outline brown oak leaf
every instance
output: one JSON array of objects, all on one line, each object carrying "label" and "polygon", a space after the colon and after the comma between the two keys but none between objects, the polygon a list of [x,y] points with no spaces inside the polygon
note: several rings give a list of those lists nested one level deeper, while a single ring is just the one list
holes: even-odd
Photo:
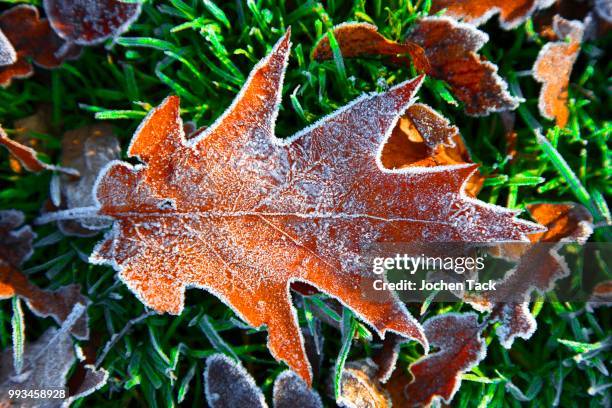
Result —
[{"label": "brown oak leaf", "polygon": [[[32,255],[32,240],[36,237],[28,225],[18,229],[23,223],[24,217],[21,212],[13,210],[0,211],[0,300],[18,296],[24,299],[32,312],[41,317],[51,317],[60,324],[66,319],[75,304],[79,303],[86,305],[90,302],[80,293],[80,285],[68,285],[56,291],[49,291],[41,289],[31,283],[28,279],[19,269],[19,265],[27,260]],[[77,337],[83,339],[88,338],[88,330],[86,314],[73,326],[73,334]]]},{"label": "brown oak leaf", "polygon": [[553,29],[559,41],[548,42],[540,51],[533,68],[533,75],[535,79],[543,84],[540,92],[538,106],[541,115],[549,119],[555,119],[558,127],[565,127],[569,119],[568,98],[568,88],[572,69],[580,51],[580,47],[584,33],[584,23],[577,21],[570,21],[556,15],[553,20]]},{"label": "brown oak leaf", "polygon": [[483,360],[486,355],[486,342],[481,336],[483,325],[478,322],[478,316],[474,313],[447,313],[428,319],[423,326],[427,337],[433,347],[438,347],[439,351],[427,355],[410,365],[409,369],[414,379],[406,387],[401,378],[405,377],[398,372],[400,380],[394,382],[392,378],[388,387],[396,387],[395,391],[390,391],[393,398],[393,406],[407,407],[412,406],[427,406],[436,400],[441,400],[448,405],[459,388],[461,381],[461,375],[469,370]]},{"label": "brown oak leaf", "polygon": [[0,85],[5,87],[10,85],[12,79],[29,77],[34,72],[30,60],[40,67],[49,69],[57,67],[65,60],[75,58],[80,55],[80,47],[68,45],[54,33],[47,19],[40,19],[38,9],[29,5],[18,5],[0,14],[0,28],[16,52],[16,61],[9,65],[0,66]]},{"label": "brown oak leaf", "polygon": [[145,164],[134,166],[123,162],[110,165],[98,180],[96,195],[101,216],[114,218],[113,228],[93,252],[91,262],[113,265],[121,278],[143,303],[157,311],[178,314],[183,310],[186,287],[207,289],[230,306],[252,327],[268,326],[268,347],[274,357],[285,362],[310,384],[311,374],[289,293],[290,282],[303,281],[342,301],[381,335],[392,331],[427,345],[420,327],[393,293],[372,290],[372,282],[377,278],[358,266],[360,247],[373,242],[402,242],[414,240],[522,240],[538,226],[515,218],[516,213],[466,197],[461,188],[474,171],[473,165],[385,170],[380,163],[380,152],[398,119],[410,105],[423,78],[401,83],[384,93],[365,95],[288,139],[279,141],[273,134],[290,45],[287,33],[252,71],[243,88],[227,111],[198,137],[185,141],[177,97],[170,97],[150,113],[136,132],[127,154],[138,158]]},{"label": "brown oak leaf", "polygon": [[[413,104],[399,120],[383,149],[381,159],[384,166],[390,169],[413,167],[431,167],[460,164],[473,163],[457,127],[451,125],[449,121],[427,105],[421,104]],[[465,192],[472,197],[476,197],[484,182],[484,177],[476,170],[465,185]]]},{"label": "brown oak leaf", "polygon": [[[399,43],[386,38],[378,32],[378,28],[372,24],[364,23],[343,23],[333,27],[333,34],[340,48],[343,57],[350,58],[364,56],[379,56],[381,55],[391,57],[393,62],[407,64],[411,60],[401,56],[406,54],[410,56],[417,70],[424,72],[429,72],[430,68],[429,63],[423,49],[418,45],[412,42],[407,42]],[[318,60],[328,60],[333,58],[333,54],[330,45],[329,39],[326,34],[318,41],[313,51],[313,57]]]},{"label": "brown oak leaf", "polygon": [[517,265],[507,273],[503,280],[496,284],[496,290],[489,292],[481,292],[468,301],[479,311],[491,311],[491,320],[497,320],[503,323],[496,329],[500,343],[509,349],[517,336],[528,340],[536,329],[536,322],[529,310],[528,305],[531,293],[535,290],[542,294],[549,291],[556,281],[568,275],[567,267],[561,256],[557,253],[558,243],[573,242],[584,243],[593,232],[592,217],[586,208],[574,203],[551,204],[546,202],[526,206],[534,220],[547,227],[548,231],[531,235],[530,239],[534,245],[508,244],[501,245],[505,258],[517,260]]},{"label": "brown oak leaf", "polygon": [[109,38],[114,37],[126,31],[129,27],[138,17],[141,11],[141,2],[123,2],[119,0],[87,0],[83,1],[65,0],[43,0],[43,7],[53,28],[57,34],[71,44],[88,45],[97,44]]},{"label": "brown oak leaf", "polygon": [[0,127],[0,145],[3,145],[13,157],[17,159],[22,166],[27,170],[33,172],[39,172],[47,170],[61,172],[73,176],[79,176],[79,172],[77,170],[53,165],[43,162],[37,158],[37,152],[33,149],[14,140],[10,139],[2,127]]},{"label": "brown oak leaf", "polygon": [[442,10],[446,10],[445,15],[476,25],[482,25],[493,16],[499,13],[499,22],[501,27],[508,30],[515,28],[529,18],[535,11],[549,7],[554,3],[554,0],[445,0],[432,0],[431,13],[437,13]]},{"label": "brown oak leaf", "polygon": [[454,95],[464,103],[466,112],[470,115],[482,116],[490,113],[517,109],[519,100],[509,94],[506,83],[497,73],[498,67],[476,53],[489,39],[488,35],[469,24],[461,23],[447,17],[427,17],[418,21],[414,29],[408,36],[408,40],[415,42],[423,48],[432,68],[429,75],[448,82]]}]

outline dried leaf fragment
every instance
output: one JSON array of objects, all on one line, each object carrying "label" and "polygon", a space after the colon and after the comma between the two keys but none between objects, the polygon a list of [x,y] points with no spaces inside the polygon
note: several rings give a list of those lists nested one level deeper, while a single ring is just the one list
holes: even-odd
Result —
[{"label": "dried leaf fragment", "polygon": [[[584,23],[577,21],[570,21],[556,15],[553,20],[553,29],[559,41],[547,43],[540,51],[533,68],[533,75],[535,79],[543,84],[540,93],[538,105],[541,115],[549,119],[555,119],[557,126],[563,127],[567,124],[569,116],[569,110],[567,106],[568,98],[568,88],[572,69],[580,51],[580,46],[584,33]],[[564,40],[569,37],[569,42]]]},{"label": "dried leaf fragment", "polygon": [[477,116],[483,116],[489,113],[516,109],[518,105],[518,99],[510,95],[507,89],[507,84],[497,73],[498,67],[476,53],[489,39],[488,35],[469,24],[461,23],[446,17],[427,17],[417,21],[414,30],[408,35],[408,40],[416,43],[423,48],[431,66],[430,76],[447,81],[451,87],[453,94],[465,104],[466,114]]},{"label": "dried leaf fragment", "polygon": [[268,326],[268,347],[274,357],[285,362],[310,384],[311,372],[289,296],[290,282],[303,281],[340,300],[372,326],[382,338],[387,331],[427,344],[420,327],[393,293],[382,291],[363,295],[377,277],[357,267],[361,245],[368,243],[419,240],[520,240],[538,228],[534,224],[516,219],[514,212],[466,198],[462,191],[465,180],[473,174],[473,165],[422,169],[385,170],[380,163],[380,151],[398,119],[410,105],[423,78],[401,83],[384,93],[365,95],[285,141],[276,140],[273,132],[289,50],[289,38],[286,34],[254,69],[243,88],[227,111],[211,126],[195,138],[185,141],[177,97],[170,97],[148,115],[135,134],[127,154],[144,162],[143,166],[115,163],[100,177],[96,192],[100,215],[114,218],[113,229],[95,249],[91,262],[111,264],[119,271],[119,276],[142,302],[159,312],[181,313],[186,286],[207,289],[233,307],[239,316],[253,327]]},{"label": "dried leaf fragment", "polygon": [[290,370],[285,370],[277,376],[274,382],[273,391],[273,404],[274,408],[322,408],[323,406],[320,396],[307,385],[302,378]]},{"label": "dried leaf fragment", "polygon": [[[383,149],[381,160],[384,167],[389,169],[413,167],[432,167],[449,165],[473,163],[457,127],[450,125],[450,122],[427,105],[414,103],[400,119]],[[479,193],[485,179],[476,171],[470,178],[465,187],[465,191],[469,196],[474,197]]]},{"label": "dried leaf fragment", "polygon": [[126,31],[129,27],[138,17],[141,11],[141,2],[123,2],[119,0],[85,0],[81,1],[67,0],[43,0],[43,7],[55,32],[70,44],[89,45],[97,44],[109,38],[117,36]]},{"label": "dried leaf fragment", "polygon": [[486,352],[486,344],[481,335],[483,326],[478,322],[478,316],[474,313],[447,313],[428,319],[424,325],[424,330],[431,345],[440,348],[437,352],[427,355],[410,365],[410,371],[414,378],[404,391],[409,406],[427,406],[435,400],[439,399],[448,405],[461,384],[461,374],[468,371],[484,359]]},{"label": "dried leaf fragment", "polygon": [[12,78],[24,78],[30,76],[34,71],[29,59],[41,67],[49,69],[57,67],[65,60],[75,58],[80,54],[80,47],[67,45],[63,40],[54,33],[47,19],[40,19],[38,8],[28,5],[17,5],[0,14],[0,28],[16,52],[16,61],[9,65],[0,66],[0,85],[5,87],[10,85]]},{"label": "dried leaf fragment", "polygon": [[[30,309],[37,315],[43,317],[51,317],[60,324],[64,321],[77,303],[86,305],[90,302],[80,294],[80,285],[68,285],[54,292],[43,290],[32,284],[18,268],[32,253],[32,241],[35,236],[28,225],[17,229],[24,221],[23,213],[13,210],[0,211],[0,299],[6,299],[15,296],[19,296],[25,299]],[[88,330],[86,313],[73,327],[73,333],[76,337],[84,339],[88,337]]]},{"label": "dried leaf fragment", "polygon": [[264,396],[249,373],[245,370],[243,366],[230,358],[222,354],[215,354],[207,358],[204,376],[205,394],[208,405],[212,408],[227,408],[242,407],[265,408],[267,407]]},{"label": "dried leaf fragment", "polygon": [[5,131],[0,126],[0,145],[2,145],[8,150],[11,155],[17,159],[26,170],[33,172],[40,172],[46,170],[61,172],[73,176],[78,176],[79,174],[77,170],[48,164],[41,161],[37,158],[37,152],[33,149],[9,138]]},{"label": "dried leaf fragment", "polygon": [[378,368],[372,360],[367,359],[347,363],[342,373],[341,384],[341,394],[337,402],[339,406],[349,408],[387,408],[391,407],[391,401],[389,396],[376,379],[376,375]]},{"label": "dried leaf fragment", "polygon": [[[63,209],[70,209],[95,205],[95,198],[93,192],[98,173],[110,162],[120,158],[120,144],[109,124],[103,123],[81,128],[66,132],[62,139],[62,153],[61,162],[63,166],[77,170],[81,176],[77,178],[64,175],[61,179],[61,197]],[[90,236],[97,234],[99,230],[110,226],[107,221],[94,218],[90,219],[69,220],[57,222],[61,230],[65,235]]]},{"label": "dried leaf fragment", "polygon": [[499,13],[499,22],[501,27],[507,30],[514,29],[530,17],[535,11],[549,7],[554,3],[554,0],[432,0],[432,8],[430,12],[435,13],[445,9],[446,11],[445,15],[473,24],[477,26],[483,24],[493,16]]},{"label": "dried leaf fragment", "polygon": [[[417,69],[422,72],[428,72],[430,68],[428,61],[423,49],[417,44],[410,42],[399,43],[394,41],[389,40],[379,33],[377,27],[371,24],[365,23],[343,23],[333,27],[333,34],[339,45],[343,57],[350,58],[364,56],[379,56],[381,55],[391,57],[393,61],[397,62],[408,63],[409,59],[400,55],[409,55],[412,59]],[[333,58],[332,50],[330,46],[329,38],[324,35],[315,46],[313,53],[313,57],[318,60],[327,60]]]}]

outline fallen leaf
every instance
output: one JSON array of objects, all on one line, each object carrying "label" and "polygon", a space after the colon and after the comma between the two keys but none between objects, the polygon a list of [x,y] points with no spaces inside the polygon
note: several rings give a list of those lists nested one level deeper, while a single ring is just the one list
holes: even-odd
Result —
[{"label": "fallen leaf", "polygon": [[[37,137],[37,134],[49,134],[50,130],[49,125],[51,121],[51,110],[49,106],[43,105],[37,109],[37,110],[34,114],[14,121],[14,131],[13,140],[32,149],[46,153]],[[12,170],[16,173],[21,173],[23,169],[19,161],[15,158],[12,155],[9,160],[9,164]]]},{"label": "fallen leaf", "polygon": [[488,35],[469,24],[461,23],[446,17],[427,17],[417,21],[415,28],[409,35],[407,39],[418,44],[423,48],[431,66],[430,76],[446,81],[451,87],[453,94],[464,103],[467,114],[475,116],[483,116],[493,112],[513,110],[518,107],[519,100],[509,94],[506,83],[497,73],[499,68],[476,53],[489,39]]},{"label": "fallen leaf", "polygon": [[215,354],[207,358],[204,376],[205,394],[208,405],[212,408],[230,408],[241,407],[266,408],[267,406],[265,399],[261,391],[256,385],[254,380],[241,364],[222,354]]},{"label": "fallen leaf", "polygon": [[[24,221],[23,213],[13,210],[0,211],[0,299],[6,299],[15,296],[19,296],[25,300],[32,312],[41,317],[51,317],[60,324],[66,319],[75,304],[80,303],[86,305],[90,302],[80,294],[80,285],[70,285],[63,287],[56,291],[49,291],[43,290],[32,284],[18,268],[21,263],[28,259],[32,252],[32,241],[35,236],[28,225],[17,229]],[[73,327],[73,334],[77,337],[83,339],[88,338],[88,330],[86,314]]]},{"label": "fallen leaf", "polygon": [[[343,56],[350,57],[365,55],[395,55],[401,48],[405,54],[409,48],[413,50],[411,55],[416,65],[432,76],[448,82],[454,95],[464,103],[466,112],[470,115],[481,116],[494,112],[516,109],[519,101],[507,92],[507,85],[499,76],[495,65],[485,60],[476,53],[489,39],[487,34],[468,24],[460,23],[446,17],[428,17],[417,21],[412,32],[403,43],[396,43],[385,38],[376,31],[376,27],[368,24],[358,23],[342,24],[334,27],[333,33],[338,43]],[[327,37],[323,37],[316,45],[313,54],[317,60],[329,59],[333,57]],[[392,62],[405,64],[407,60],[393,58]],[[424,50],[424,57],[419,52]]]},{"label": "fallen leaf", "polygon": [[546,232],[533,234],[529,237],[534,245],[508,244],[501,245],[502,255],[508,259],[517,261],[517,265],[507,273],[503,280],[497,282],[495,291],[481,292],[471,298],[466,299],[479,311],[491,311],[491,320],[503,322],[497,329],[497,335],[501,344],[509,349],[517,336],[528,340],[536,329],[536,322],[529,310],[528,305],[531,294],[534,290],[542,294],[550,290],[556,281],[568,275],[567,267],[557,251],[560,246],[549,244],[572,242],[584,243],[593,232],[592,217],[586,208],[574,203],[551,204],[546,202],[526,206],[532,218],[548,228]]},{"label": "fallen leaf", "polygon": [[529,18],[535,11],[549,7],[554,3],[554,0],[463,0],[432,0],[431,9],[432,14],[440,12],[442,10],[446,10],[445,15],[473,24],[477,26],[483,24],[493,16],[499,13],[499,20],[500,26],[506,30],[514,29]]},{"label": "fallen leaf", "polygon": [[602,306],[608,306],[612,305],[612,280],[607,280],[609,281],[600,282],[593,288],[592,293],[587,303],[587,310],[591,311],[595,308]]},{"label": "fallen leaf", "polygon": [[[416,69],[422,72],[429,72],[430,68],[428,61],[423,49],[418,45],[412,42],[406,42],[400,43],[389,40],[379,33],[377,27],[371,24],[365,23],[343,23],[333,27],[333,34],[340,48],[343,57],[348,58],[367,56],[378,56],[382,55],[391,57],[394,62],[400,63],[409,64],[410,60],[402,55],[409,55],[414,63]],[[317,61],[333,59],[333,54],[330,45],[329,38],[325,34],[314,47],[313,56]]]},{"label": "fallen leaf", "polygon": [[8,39],[0,29],[0,67],[3,66],[10,65],[14,64],[17,60],[17,54],[14,48]]},{"label": "fallen leaf", "polygon": [[115,37],[126,31],[129,27],[138,17],[141,11],[141,2],[123,2],[119,0],[87,0],[75,2],[74,0],[43,0],[43,6],[52,27],[59,36],[71,44],[88,45],[98,44],[109,38]]},{"label": "fallen leaf", "polygon": [[[381,160],[384,167],[390,169],[400,169],[410,167],[432,167],[449,165],[473,163],[457,127],[451,125],[449,121],[427,105],[421,104],[413,104],[399,120],[383,149]],[[465,185],[465,192],[471,197],[476,197],[484,182],[484,177],[476,170]]]},{"label": "fallen leaf", "polygon": [[315,392],[296,374],[290,370],[285,370],[276,377],[273,388],[273,404],[274,408],[322,408],[323,406],[320,396]]},{"label": "fallen leaf", "polygon": [[427,406],[436,400],[442,400],[445,404],[449,404],[461,384],[461,375],[476,366],[486,355],[486,344],[481,335],[483,327],[478,321],[478,316],[474,313],[447,313],[428,319],[423,326],[427,337],[432,346],[439,348],[439,351],[432,353],[421,358],[411,365],[409,369],[413,376],[413,381],[404,388],[404,397],[408,400],[406,405],[399,404],[394,400],[394,406]]},{"label": "fallen leaf", "polygon": [[359,268],[359,255],[362,244],[381,242],[477,240],[484,241],[525,239],[525,234],[537,230],[537,225],[514,218],[517,213],[465,197],[461,187],[474,171],[473,165],[421,169],[384,170],[380,163],[380,151],[397,120],[409,106],[423,78],[405,82],[381,94],[367,94],[285,141],[276,139],[273,132],[289,50],[289,36],[285,35],[253,71],[231,107],[211,126],[196,138],[185,141],[177,97],[170,97],[148,115],[133,138],[127,155],[139,158],[144,164],[113,163],[100,178],[96,190],[100,216],[114,218],[113,228],[95,249],[90,261],[114,266],[120,277],[144,304],[159,312],[178,314],[183,310],[186,286],[207,289],[228,304],[252,327],[267,326],[269,351],[310,383],[311,374],[288,290],[292,281],[304,281],[338,299],[376,329],[381,338],[389,330],[428,346],[420,327],[393,293],[373,290],[374,275]]},{"label": "fallen leaf", "polygon": [[67,45],[63,40],[54,33],[47,19],[40,19],[37,7],[29,5],[17,5],[0,14],[0,28],[16,52],[16,61],[9,65],[0,66],[0,85],[5,87],[10,85],[12,79],[29,77],[34,72],[30,60],[40,67],[50,69],[60,66],[65,59],[74,59],[80,55],[80,47]]},{"label": "fallen leaf", "polygon": [[72,326],[79,321],[86,308],[82,305],[76,305],[60,329],[50,328],[37,341],[26,344],[24,356],[24,365],[21,373],[16,373],[13,364],[13,349],[8,349],[0,354],[0,407],[32,407],[31,400],[27,399],[9,399],[8,390],[65,390],[65,398],[59,399],[36,399],[36,406],[58,406],[67,407],[75,400],[91,393],[105,384],[109,375],[104,369],[96,370],[92,367],[87,367],[87,373],[75,394],[70,395],[66,386],[70,370],[77,362],[77,358],[70,333],[74,331]]},{"label": "fallen leaf", "polygon": [[377,367],[376,378],[379,381],[384,383],[388,381],[394,372],[399,355],[401,345],[404,341],[403,337],[393,334],[386,336],[383,342],[383,346],[373,358],[373,360]]},{"label": "fallen leaf", "polygon": [[391,407],[391,401],[388,393],[384,390],[376,379],[376,375],[378,368],[372,360],[368,360],[355,361],[347,363],[342,373],[341,384],[341,393],[339,399],[336,401],[339,406],[349,408],[387,408]]},{"label": "fallen leaf", "polygon": [[[61,162],[63,166],[77,170],[81,174],[79,178],[63,175],[60,183],[61,193],[62,209],[69,209],[93,206],[95,202],[93,191],[99,172],[110,162],[119,158],[121,149],[118,140],[114,134],[112,128],[109,124],[104,123],[84,127],[64,133],[62,141],[62,153]],[[59,228],[65,235],[88,236],[96,235],[100,230],[109,226],[109,222],[98,218],[58,221]]]},{"label": "fallen leaf", "polygon": [[[569,117],[568,100],[568,87],[573,66],[578,56],[584,32],[584,24],[578,21],[570,21],[555,15],[553,22],[553,29],[559,40],[547,43],[540,51],[533,68],[533,75],[535,79],[543,84],[540,93],[538,107],[542,116],[549,119],[555,119],[557,126],[562,128],[566,126]],[[566,37],[570,41],[565,41]]]},{"label": "fallen leaf", "polygon": [[73,176],[78,176],[79,174],[77,170],[48,164],[41,161],[37,158],[37,152],[33,149],[29,147],[10,139],[2,127],[0,127],[0,145],[4,146],[14,158],[16,158],[25,169],[32,172],[40,172],[46,170],[61,172]]}]

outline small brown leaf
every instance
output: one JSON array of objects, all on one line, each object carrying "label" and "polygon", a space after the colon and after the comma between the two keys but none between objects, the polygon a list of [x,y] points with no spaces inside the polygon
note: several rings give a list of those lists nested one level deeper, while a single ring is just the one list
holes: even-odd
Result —
[{"label": "small brown leaf", "polygon": [[431,10],[432,14],[437,13],[442,10],[446,10],[445,15],[476,25],[483,24],[496,14],[499,13],[499,22],[501,27],[507,30],[515,28],[529,18],[533,13],[539,9],[548,8],[555,0],[432,0],[432,6]]},{"label": "small brown leaf", "polygon": [[223,354],[214,354],[206,359],[206,366],[204,374],[205,394],[208,405],[212,408],[229,408],[242,407],[265,408],[267,407],[264,396],[252,377],[241,364],[236,362]]},{"label": "small brown leaf", "polygon": [[43,0],[43,7],[53,28],[57,34],[71,44],[90,45],[97,44],[109,38],[117,36],[126,31],[129,27],[138,17],[141,11],[141,2],[123,2],[119,0],[88,0],[75,2],[74,0]]},{"label": "small brown leaf", "polygon": [[[383,166],[390,169],[414,167],[432,167],[449,165],[473,163],[457,127],[450,125],[449,121],[425,104],[415,104],[408,109],[398,122],[383,149],[381,159]],[[474,197],[478,194],[484,182],[484,178],[477,170],[465,184],[465,191],[469,196]]]},{"label": "small brown leaf", "polygon": [[498,67],[476,53],[489,39],[488,35],[469,24],[460,23],[445,17],[427,17],[418,21],[408,40],[415,42],[423,48],[432,68],[430,74],[434,77],[448,82],[451,87],[453,94],[465,104],[466,113],[475,116],[483,116],[490,113],[516,109],[519,101],[508,93],[506,82],[497,73]]},{"label": "small brown leaf", "polygon": [[[394,62],[407,64],[410,60],[402,55],[410,55],[417,70],[421,72],[429,72],[430,68],[428,61],[423,49],[417,44],[410,42],[399,43],[394,41],[389,40],[379,33],[377,27],[371,24],[365,23],[345,23],[337,25],[333,29],[333,33],[334,37],[338,43],[343,57],[350,58],[364,56],[390,56]],[[334,58],[327,35],[324,35],[315,46],[313,53],[313,57],[319,61]]]},{"label": "small brown leaf", "polygon": [[[64,175],[61,179],[61,186],[62,209],[72,209],[82,207],[95,206],[93,191],[99,172],[110,162],[120,158],[120,150],[119,142],[109,124],[102,123],[73,130],[65,133],[62,140],[62,154],[61,161],[63,166],[73,168],[79,172],[79,178]],[[109,226],[109,222],[98,218],[85,219],[58,221],[59,228],[65,235],[88,236],[96,235],[100,230]]]},{"label": "small brown leaf", "polygon": [[16,158],[25,169],[32,172],[40,172],[46,170],[61,172],[73,176],[78,176],[79,174],[77,170],[48,164],[41,161],[37,158],[37,152],[33,149],[9,138],[5,131],[0,126],[0,145],[3,145],[9,152],[12,156]]},{"label": "small brown leaf", "polygon": [[[567,106],[568,98],[568,88],[572,69],[580,51],[580,46],[584,33],[584,23],[577,21],[568,21],[556,15],[553,21],[553,29],[559,41],[547,43],[540,51],[533,68],[533,75],[535,79],[543,84],[540,93],[538,107],[542,116],[549,119],[555,119],[557,126],[562,128],[566,126],[569,116],[569,110]],[[568,38],[569,42],[564,40]]]},{"label": "small brown leaf", "polygon": [[429,319],[423,325],[426,335],[432,346],[440,348],[437,352],[427,355],[410,365],[410,371],[415,379],[404,389],[404,396],[407,400],[407,405],[397,405],[400,406],[426,406],[439,399],[448,405],[461,384],[461,374],[468,371],[484,359],[486,352],[486,344],[481,335],[483,326],[478,322],[478,316],[474,313],[446,313]]},{"label": "small brown leaf", "polygon": [[[6,299],[15,296],[19,296],[25,300],[32,312],[41,317],[51,317],[60,324],[64,321],[77,303],[86,305],[90,302],[80,294],[80,285],[68,285],[54,292],[43,290],[32,284],[17,267],[32,254],[32,241],[35,236],[28,225],[16,230],[23,221],[23,214],[14,210],[7,211],[0,211],[0,299]],[[86,312],[73,327],[73,334],[77,337],[83,339],[89,338]]]},{"label": "small brown leaf", "polygon": [[391,408],[391,401],[389,395],[381,386],[375,378],[378,368],[372,360],[368,359],[366,360],[354,361],[346,364],[341,379],[341,393],[337,402],[339,406],[350,408]]},{"label": "small brown leaf", "polygon": [[285,370],[276,377],[273,388],[273,404],[274,408],[323,408],[320,396],[307,385],[302,378],[290,370]]},{"label": "small brown leaf", "polygon": [[63,40],[54,33],[46,19],[40,19],[38,9],[29,5],[18,5],[0,14],[0,28],[16,52],[16,61],[10,65],[0,66],[0,85],[5,87],[10,85],[12,78],[24,78],[33,74],[33,68],[28,59],[30,59],[39,66],[49,69],[57,67],[65,60],[76,58],[80,53],[80,47],[67,45]]}]

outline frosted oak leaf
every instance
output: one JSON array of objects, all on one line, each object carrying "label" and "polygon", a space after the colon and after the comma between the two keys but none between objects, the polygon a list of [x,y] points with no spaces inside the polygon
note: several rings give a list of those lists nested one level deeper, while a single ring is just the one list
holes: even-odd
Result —
[{"label": "frosted oak leaf", "polygon": [[383,336],[389,330],[428,345],[420,326],[393,293],[378,291],[374,297],[364,296],[364,288],[372,288],[373,277],[358,266],[361,245],[379,242],[416,240],[520,240],[536,226],[514,218],[516,213],[471,199],[462,194],[462,186],[474,171],[474,165],[386,170],[381,165],[380,150],[400,116],[411,104],[423,78],[403,82],[384,93],[365,95],[288,139],[279,141],[273,134],[290,46],[288,32],[253,70],[233,103],[217,121],[193,138],[185,140],[177,97],[170,97],[148,115],[138,129],[127,152],[144,163],[134,166],[124,162],[111,162],[98,179],[96,193],[99,214],[114,219],[113,228],[93,252],[91,262],[112,264],[121,278],[143,303],[157,311],[178,314],[183,310],[186,287],[207,289],[230,306],[251,326],[267,325],[269,350],[310,384],[311,374],[289,292],[291,282],[304,281],[340,300]]}]

